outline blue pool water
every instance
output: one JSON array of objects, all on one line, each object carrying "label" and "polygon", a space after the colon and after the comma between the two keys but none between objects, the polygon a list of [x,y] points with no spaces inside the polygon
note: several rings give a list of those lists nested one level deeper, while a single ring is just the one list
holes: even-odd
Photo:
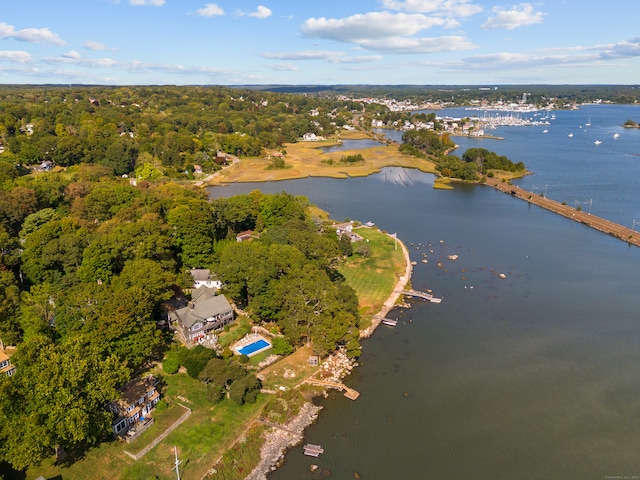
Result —
[{"label": "blue pool water", "polygon": [[261,339],[248,345],[238,350],[241,355],[245,355],[249,356],[254,353],[267,347],[272,346],[266,341]]}]

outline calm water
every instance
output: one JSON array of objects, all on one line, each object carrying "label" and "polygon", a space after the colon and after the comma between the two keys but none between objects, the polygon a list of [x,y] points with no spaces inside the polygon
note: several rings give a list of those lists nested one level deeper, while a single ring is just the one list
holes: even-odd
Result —
[{"label": "calm water", "polygon": [[344,140],[338,145],[329,146],[319,148],[325,153],[354,149],[358,149],[369,148],[378,146],[383,145],[379,142],[371,139],[355,139],[351,140],[347,139],[348,140]]},{"label": "calm water", "polygon": [[[439,305],[412,301],[412,308],[391,313],[400,320],[396,328],[381,327],[365,342],[359,369],[345,381],[362,394],[355,403],[335,393],[319,402],[325,407],[316,425],[308,429],[305,440],[322,444],[326,451],[318,460],[303,456],[300,446],[288,452],[285,464],[269,478],[275,480],[310,478],[309,467],[313,462],[331,470],[335,479],[349,479],[357,472],[362,479],[603,479],[607,476],[640,475],[640,333],[638,283],[640,275],[640,249],[485,187],[457,187],[453,192],[432,189],[433,176],[405,169],[391,168],[370,177],[345,180],[311,179],[264,184],[241,184],[211,189],[212,196],[227,196],[256,189],[305,195],[338,219],[371,220],[404,240],[417,263],[411,283],[418,289],[430,288],[445,300]],[[561,158],[545,163],[559,147],[545,144],[556,125],[550,125],[548,134],[534,136],[536,148],[523,148],[523,155],[534,150],[539,163],[531,169],[550,186],[558,178],[573,179],[575,184],[590,184],[589,196],[599,193],[593,182],[582,179],[594,173],[585,168],[570,169],[576,161],[587,162],[602,171],[593,178],[609,178],[610,171],[624,167],[593,162],[588,145],[574,158]],[[500,133],[508,140],[491,142],[490,150],[497,151],[531,132]],[[583,112],[556,112],[558,125],[564,113],[579,120]],[[638,204],[640,195],[631,188],[627,204]],[[602,109],[590,112],[593,130]],[[601,215],[610,218],[620,210],[616,207]],[[618,141],[637,133],[623,130]],[[520,162],[516,155],[498,152]],[[426,251],[429,264],[420,263]],[[460,257],[454,261],[446,257],[452,253]],[[558,134],[557,142],[568,137]]]}]

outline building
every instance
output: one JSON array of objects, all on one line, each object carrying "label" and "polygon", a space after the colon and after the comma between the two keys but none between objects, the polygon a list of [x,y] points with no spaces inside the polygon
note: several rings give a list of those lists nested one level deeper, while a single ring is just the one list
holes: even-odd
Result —
[{"label": "building", "polygon": [[213,288],[219,290],[222,286],[222,282],[208,269],[192,269],[190,273],[194,281],[193,286],[194,289],[197,289],[201,287]]},{"label": "building", "polygon": [[4,374],[4,375],[10,376],[14,375],[16,371],[15,366],[11,364],[10,357],[5,350],[5,349],[0,347],[0,375]]},{"label": "building", "polygon": [[247,230],[237,234],[236,237],[237,242],[249,241],[253,239],[254,237],[254,232],[251,230]]},{"label": "building", "polygon": [[151,416],[151,411],[159,401],[160,395],[157,389],[158,380],[154,376],[150,375],[143,378],[136,379],[129,382],[120,388],[121,395],[119,399],[109,403],[107,408],[116,415],[112,423],[112,430],[114,435],[123,439],[129,442],[133,440],[153,423],[153,419]]},{"label": "building", "polygon": [[169,313],[169,321],[172,329],[176,330],[185,344],[210,343],[212,339],[214,331],[222,328],[232,322],[234,318],[234,310],[224,295],[216,295],[216,288],[201,287],[193,291],[191,300],[186,307],[181,308]]}]

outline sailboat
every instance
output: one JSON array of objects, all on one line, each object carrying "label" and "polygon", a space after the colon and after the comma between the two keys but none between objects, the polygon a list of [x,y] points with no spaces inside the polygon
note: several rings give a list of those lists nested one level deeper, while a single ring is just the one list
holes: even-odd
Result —
[{"label": "sailboat", "polygon": [[591,121],[589,116],[588,121],[585,125],[586,126],[591,126]]}]

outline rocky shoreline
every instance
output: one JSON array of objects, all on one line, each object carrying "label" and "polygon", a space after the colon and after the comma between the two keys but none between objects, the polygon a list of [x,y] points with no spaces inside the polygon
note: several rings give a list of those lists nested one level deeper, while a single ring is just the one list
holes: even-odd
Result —
[{"label": "rocky shoreline", "polygon": [[303,438],[304,430],[315,421],[322,407],[314,405],[310,402],[306,402],[302,407],[298,415],[281,428],[272,427],[272,431],[267,434],[265,441],[261,449],[261,458],[260,462],[246,478],[245,480],[267,480],[267,475],[274,470],[282,461],[287,450],[301,442]]},{"label": "rocky shoreline", "polygon": [[[272,431],[268,433],[261,449],[261,461],[244,480],[267,480],[267,475],[280,465],[288,449],[300,443],[303,439],[305,428],[314,423],[322,407],[317,406],[310,402],[305,402],[298,415],[285,425],[279,428],[272,427]],[[409,282],[412,272],[412,266],[408,250],[403,242],[393,237],[403,250],[406,266],[404,275],[400,276],[395,288],[384,304],[380,312],[373,317],[371,326],[360,333],[360,338],[366,338],[372,335],[375,330],[390,310],[395,307],[399,298]],[[354,365],[346,359],[346,354],[344,360],[338,354],[333,363],[329,360],[325,361],[326,365],[331,365],[330,372],[325,371],[323,376],[335,381],[339,380],[350,373]]]}]

